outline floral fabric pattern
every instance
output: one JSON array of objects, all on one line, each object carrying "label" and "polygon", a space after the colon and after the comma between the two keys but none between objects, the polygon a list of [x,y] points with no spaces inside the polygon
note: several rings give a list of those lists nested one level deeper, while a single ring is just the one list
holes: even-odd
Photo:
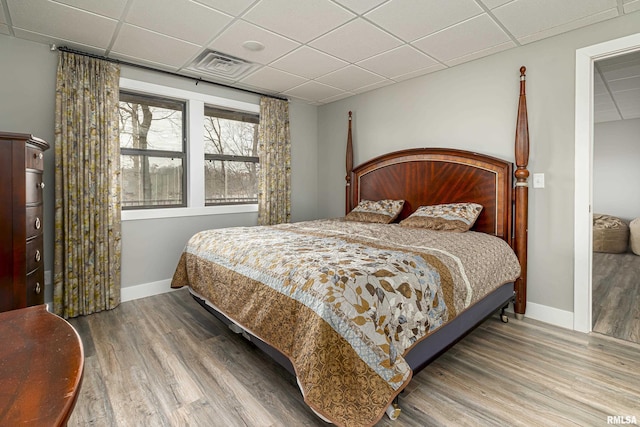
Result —
[{"label": "floral fabric pattern", "polygon": [[53,305],[55,313],[65,318],[88,314],[116,307],[120,302],[120,265],[121,239],[120,216],[120,160],[118,110],[120,69],[117,64],[60,51],[56,82],[55,140],[55,223]]},{"label": "floral fabric pattern", "polygon": [[291,200],[291,151],[289,121],[289,110],[287,101],[263,96],[260,103],[260,115],[258,145],[260,164],[258,204],[258,225],[271,225],[290,222]]},{"label": "floral fabric pattern", "polygon": [[404,227],[415,227],[435,230],[464,232],[471,228],[480,214],[483,208],[481,205],[473,203],[454,203],[429,206],[421,206],[409,217],[402,221],[400,225]]},{"label": "floral fabric pattern", "polygon": [[188,286],[229,318],[287,356],[294,366],[305,400],[315,411],[338,425],[349,426],[372,425],[380,418],[391,401],[410,380],[412,373],[403,356],[411,347],[497,287],[518,277],[520,270],[516,256],[504,240],[482,233],[447,233],[447,240],[440,232],[382,224],[339,220],[312,221],[266,227],[245,227],[209,230],[194,235],[187,244],[173,278],[172,287]]},{"label": "floral fabric pattern", "polygon": [[347,214],[345,220],[356,221],[378,223],[388,224],[394,221],[400,213],[404,205],[404,200],[383,200],[377,201],[362,200],[358,204],[352,211]]}]

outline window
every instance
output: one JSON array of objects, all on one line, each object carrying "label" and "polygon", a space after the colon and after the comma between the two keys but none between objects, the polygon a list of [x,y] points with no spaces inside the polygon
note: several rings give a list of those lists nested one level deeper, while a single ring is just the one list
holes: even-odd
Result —
[{"label": "window", "polygon": [[258,184],[259,162],[257,151],[259,115],[255,114],[231,111],[212,107],[205,106],[204,115],[205,191],[205,205],[241,204],[258,203]]},{"label": "window", "polygon": [[120,92],[119,114],[122,190],[122,207],[131,209],[186,206],[186,183],[185,176],[186,162],[184,117],[186,103],[152,96]]}]

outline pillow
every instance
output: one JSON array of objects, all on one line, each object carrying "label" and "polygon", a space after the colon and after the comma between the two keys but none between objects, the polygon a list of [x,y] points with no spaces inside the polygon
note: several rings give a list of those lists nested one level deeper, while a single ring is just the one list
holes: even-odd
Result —
[{"label": "pillow", "polygon": [[474,224],[483,208],[482,205],[474,203],[455,203],[451,204],[445,204],[419,207],[411,216],[400,222],[401,226],[407,227],[424,228],[433,230],[454,231],[463,232],[469,230]]},{"label": "pillow", "polygon": [[376,201],[362,200],[353,210],[346,215],[345,219],[351,221],[378,223],[389,224],[400,214],[404,204],[404,200],[384,200]]}]

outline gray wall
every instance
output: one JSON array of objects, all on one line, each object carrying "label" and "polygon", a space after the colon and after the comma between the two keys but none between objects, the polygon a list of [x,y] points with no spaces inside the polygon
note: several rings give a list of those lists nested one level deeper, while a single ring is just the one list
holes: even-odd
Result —
[{"label": "gray wall", "polygon": [[320,216],[338,216],[344,212],[344,151],[347,128],[347,111],[354,111],[354,146],[356,164],[383,153],[404,148],[431,146],[451,147],[477,151],[512,160],[513,152],[520,65],[527,66],[527,95],[531,143],[530,172],[545,173],[546,189],[530,189],[530,196],[528,300],[534,303],[573,312],[574,134],[575,98],[575,51],[580,48],[638,32],[640,28],[640,13],[634,13],[448,69],[319,107],[319,184],[318,204]]},{"label": "gray wall", "polygon": [[[55,79],[57,64],[57,55],[46,45],[0,35],[0,130],[7,131],[31,133],[48,141],[52,148],[45,153],[45,181],[47,185],[44,195],[45,211],[45,270],[51,271],[53,267],[54,157],[53,149],[54,135]],[[122,284],[126,287],[168,279],[172,276],[178,257],[187,240],[194,232],[208,228],[256,224],[257,214],[216,215],[148,220],[126,221],[122,224],[123,241]],[[292,219],[298,221],[317,218],[317,107],[295,102],[290,102],[290,122],[292,145]],[[197,86],[189,80],[123,67],[121,76],[155,83],[250,102],[257,102],[258,96],[202,83]],[[46,290],[46,299],[51,300],[50,285]]]},{"label": "gray wall", "polygon": [[599,123],[594,126],[593,188],[593,212],[614,215],[628,221],[640,216],[640,192],[636,189],[640,180],[640,119]]}]

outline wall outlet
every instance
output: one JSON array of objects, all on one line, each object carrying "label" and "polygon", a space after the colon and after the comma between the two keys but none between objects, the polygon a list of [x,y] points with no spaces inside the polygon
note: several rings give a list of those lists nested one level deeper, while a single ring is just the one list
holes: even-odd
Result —
[{"label": "wall outlet", "polygon": [[534,173],[533,176],[533,187],[536,188],[544,188],[545,186],[545,180],[544,173]]}]

